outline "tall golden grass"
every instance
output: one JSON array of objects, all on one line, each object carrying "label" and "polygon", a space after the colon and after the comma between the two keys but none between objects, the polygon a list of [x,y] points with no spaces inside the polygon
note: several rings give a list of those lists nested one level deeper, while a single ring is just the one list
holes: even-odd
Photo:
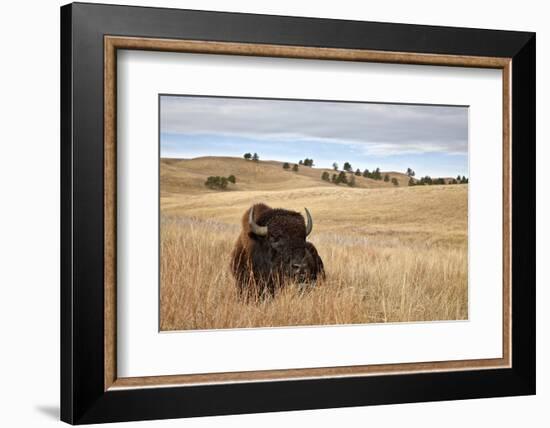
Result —
[{"label": "tall golden grass", "polygon": [[303,325],[314,325],[437,320],[455,320],[467,318],[467,260],[465,251],[458,249],[425,248],[413,250],[405,245],[386,246],[373,248],[357,239],[346,240],[336,236],[326,235],[313,240],[323,258],[328,278],[312,289],[303,291],[291,284],[271,299],[245,303],[239,300],[229,268],[229,257],[236,232],[234,227],[197,219],[165,219],[162,224],[161,291],[161,330],[210,329]]},{"label": "tall golden grass", "polygon": [[[161,201],[161,255],[160,330],[211,329],[286,326],[446,320],[462,320],[468,318],[467,255],[467,185],[448,185],[367,189],[336,186],[257,191],[176,193],[164,194]],[[290,284],[274,297],[254,302],[239,301],[229,266],[231,250],[240,230],[240,218],[251,203],[264,202],[272,206],[298,210],[308,207],[314,217],[314,231],[310,238],[323,260],[327,278],[308,291]]]}]

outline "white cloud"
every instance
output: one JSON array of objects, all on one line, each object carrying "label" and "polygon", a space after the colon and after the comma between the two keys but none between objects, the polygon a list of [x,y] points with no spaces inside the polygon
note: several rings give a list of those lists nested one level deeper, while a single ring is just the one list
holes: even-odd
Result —
[{"label": "white cloud", "polygon": [[366,153],[381,155],[433,152],[467,154],[468,112],[466,107],[330,102],[274,100],[178,96],[162,96],[161,101],[161,132],[173,134],[204,134],[252,138],[258,141],[315,141],[351,145]]}]

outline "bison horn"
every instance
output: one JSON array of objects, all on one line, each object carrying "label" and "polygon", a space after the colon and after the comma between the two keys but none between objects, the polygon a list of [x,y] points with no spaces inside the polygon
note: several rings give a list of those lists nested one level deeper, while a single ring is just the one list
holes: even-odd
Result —
[{"label": "bison horn", "polygon": [[268,232],[268,227],[266,226],[260,226],[255,222],[254,217],[254,207],[251,207],[249,211],[249,223],[252,233],[253,233],[258,236],[266,236]]},{"label": "bison horn", "polygon": [[306,229],[306,238],[312,231],[313,225],[313,221],[311,216],[310,213],[307,208],[304,208],[306,213],[307,218]]}]

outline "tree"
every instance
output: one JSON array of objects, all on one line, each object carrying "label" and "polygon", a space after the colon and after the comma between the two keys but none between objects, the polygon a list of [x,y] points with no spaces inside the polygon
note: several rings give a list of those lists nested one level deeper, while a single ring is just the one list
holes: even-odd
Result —
[{"label": "tree", "polygon": [[456,180],[459,184],[461,181],[461,176],[459,175],[457,175]]},{"label": "tree", "polygon": [[212,189],[213,189],[219,186],[219,181],[220,177],[218,176],[209,176],[205,182],[204,185]]},{"label": "tree", "polygon": [[415,186],[416,184],[415,180],[411,177],[410,177],[408,182],[408,186]]},{"label": "tree", "polygon": [[347,184],[348,182],[347,177],[345,173],[346,172],[341,171],[338,176],[337,180],[337,184],[344,183],[342,184]]},{"label": "tree", "polygon": [[372,177],[371,176],[371,174],[369,170],[367,169],[365,169],[363,173],[363,177],[368,178]]},{"label": "tree", "polygon": [[386,182],[390,181],[390,178],[388,174],[385,174],[384,177],[384,182]]},{"label": "tree", "polygon": [[259,157],[257,153],[254,153],[252,157],[252,160],[257,162],[258,160],[259,162]]},{"label": "tree", "polygon": [[380,173],[380,168],[376,168],[376,169],[372,174],[372,178],[376,180],[381,180],[382,178],[381,171]]},{"label": "tree", "polygon": [[347,172],[351,172],[352,171],[352,167],[350,163],[349,162],[345,162],[343,168],[343,170]]},{"label": "tree", "polygon": [[468,179],[464,176],[462,176],[461,180],[460,178],[460,183],[462,184],[466,184],[468,183]]},{"label": "tree", "polygon": [[398,186],[399,184],[398,180],[394,177],[391,180],[391,181],[394,186]]},{"label": "tree", "polygon": [[334,162],[332,165],[333,169],[336,171],[337,171],[339,166],[338,167],[338,163]]},{"label": "tree", "polygon": [[458,184],[458,181],[457,180],[453,178],[450,183],[451,184]]},{"label": "tree", "polygon": [[356,169],[355,174],[357,176],[361,176],[361,172],[360,169]]},{"label": "tree", "polygon": [[211,189],[218,189],[225,190],[228,186],[229,182],[230,183],[236,184],[236,178],[233,174],[228,177],[216,176],[209,176],[205,182],[205,186]]},{"label": "tree", "polygon": [[304,158],[303,164],[306,166],[312,167],[314,164],[314,163],[313,159],[306,158],[305,160]]},{"label": "tree", "polygon": [[220,189],[225,190],[227,187],[229,181],[226,177],[214,176],[209,176],[205,182],[205,186],[206,186],[212,189]]},{"label": "tree", "polygon": [[328,172],[326,171],[324,171],[321,176],[321,179],[325,181],[330,181],[330,176]]},{"label": "tree", "polygon": [[284,162],[283,167],[283,169],[287,170],[290,169],[290,166],[288,162]]},{"label": "tree", "polygon": [[424,185],[429,185],[433,184],[433,181],[430,176],[425,176],[420,179],[419,184]]},{"label": "tree", "polygon": [[294,164],[292,169],[294,172],[298,172],[299,169],[298,164]]},{"label": "tree", "polygon": [[245,153],[243,156],[245,160],[250,160],[252,156],[252,154],[250,153]]},{"label": "tree", "polygon": [[299,160],[299,165],[303,165],[305,163],[301,160]]},{"label": "tree", "polygon": [[337,179],[338,181],[338,177],[337,174],[333,174],[332,177],[331,181],[333,182],[331,183],[338,184]]},{"label": "tree", "polygon": [[410,177],[414,177],[415,176],[415,172],[411,168],[407,168],[406,174]]}]

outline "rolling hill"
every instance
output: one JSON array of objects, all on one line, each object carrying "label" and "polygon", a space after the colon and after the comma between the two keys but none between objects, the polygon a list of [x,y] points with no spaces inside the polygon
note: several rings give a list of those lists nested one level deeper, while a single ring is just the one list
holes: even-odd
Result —
[{"label": "rolling hill", "polygon": [[[256,162],[234,157],[201,157],[192,159],[161,159],[161,190],[162,194],[185,193],[201,193],[211,191],[205,187],[204,183],[208,176],[224,176],[235,175],[238,183],[229,186],[228,190],[232,191],[245,190],[287,190],[317,187],[339,187],[321,179],[322,173],[326,171],[331,177],[336,171],[329,169],[303,166],[299,166],[299,171],[295,172],[283,169],[283,162],[275,161],[260,161]],[[374,188],[395,187],[390,181],[376,180],[359,176],[355,176],[357,188]],[[390,178],[396,178],[400,187],[408,184],[409,178],[406,174],[390,171],[383,171],[382,176],[388,174]],[[348,187],[341,183],[341,187]]]}]

